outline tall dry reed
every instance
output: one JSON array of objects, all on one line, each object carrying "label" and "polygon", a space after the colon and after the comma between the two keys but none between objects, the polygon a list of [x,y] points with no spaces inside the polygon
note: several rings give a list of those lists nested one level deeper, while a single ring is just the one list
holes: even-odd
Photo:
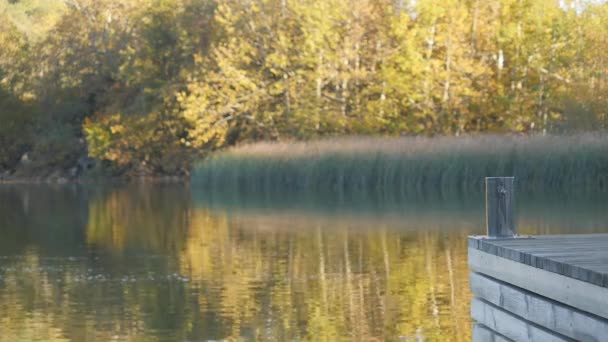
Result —
[{"label": "tall dry reed", "polygon": [[594,134],[582,134],[567,136],[510,136],[420,137],[382,138],[361,137],[339,138],[307,142],[271,143],[259,143],[235,147],[219,153],[201,162],[195,170],[192,178],[193,184],[223,191],[316,191],[367,192],[399,194],[434,192],[451,193],[476,192],[483,191],[483,179],[487,176],[515,176],[518,189],[528,191],[604,192],[608,187],[608,135]]}]

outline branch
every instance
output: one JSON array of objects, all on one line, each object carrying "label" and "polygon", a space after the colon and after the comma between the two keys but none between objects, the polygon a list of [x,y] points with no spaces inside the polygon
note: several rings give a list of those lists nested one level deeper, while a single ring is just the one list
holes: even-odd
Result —
[{"label": "branch", "polygon": [[542,73],[555,78],[568,84],[570,84],[570,80],[556,73],[551,73],[546,69],[542,67],[539,67],[538,70]]}]

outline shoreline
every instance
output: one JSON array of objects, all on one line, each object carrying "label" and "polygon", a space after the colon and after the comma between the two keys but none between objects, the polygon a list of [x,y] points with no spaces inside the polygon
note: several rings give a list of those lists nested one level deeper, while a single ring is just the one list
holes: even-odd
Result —
[{"label": "shoreline", "polygon": [[142,183],[172,183],[189,184],[191,181],[190,176],[133,176],[111,177],[99,177],[91,178],[87,177],[67,178],[47,178],[38,176],[36,177],[16,177],[0,178],[0,186],[7,185],[61,185],[76,184],[81,185],[101,183],[106,184],[121,184],[141,182]]}]

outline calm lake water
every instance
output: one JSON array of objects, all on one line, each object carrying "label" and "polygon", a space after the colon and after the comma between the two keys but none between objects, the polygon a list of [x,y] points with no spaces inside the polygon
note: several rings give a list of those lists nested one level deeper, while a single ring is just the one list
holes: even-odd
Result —
[{"label": "calm lake water", "polygon": [[[466,259],[466,235],[484,233],[483,196],[413,196],[409,198],[379,198],[375,196],[238,196],[231,194],[211,194],[182,185],[84,186],[0,186],[0,341],[110,341],[309,340],[410,340],[471,341],[470,297]],[[608,200],[591,196],[554,195],[538,197],[518,196],[518,229],[522,233],[608,232]]]}]

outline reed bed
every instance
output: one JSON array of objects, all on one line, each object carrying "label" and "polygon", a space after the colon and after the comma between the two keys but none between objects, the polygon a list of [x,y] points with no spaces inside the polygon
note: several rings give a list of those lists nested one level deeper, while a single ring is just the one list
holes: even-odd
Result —
[{"label": "reed bed", "polygon": [[608,134],[581,134],[566,136],[500,136],[494,135],[455,137],[410,137],[388,138],[357,137],[328,139],[319,141],[278,143],[267,142],[238,146],[219,153],[203,161],[196,167],[192,177],[193,184],[222,191],[251,191],[260,192],[311,191],[346,193],[350,192],[383,194],[442,193],[480,193],[483,189],[483,179],[487,176],[515,176],[518,190],[529,192],[565,191],[570,192],[606,192],[608,179]]}]

